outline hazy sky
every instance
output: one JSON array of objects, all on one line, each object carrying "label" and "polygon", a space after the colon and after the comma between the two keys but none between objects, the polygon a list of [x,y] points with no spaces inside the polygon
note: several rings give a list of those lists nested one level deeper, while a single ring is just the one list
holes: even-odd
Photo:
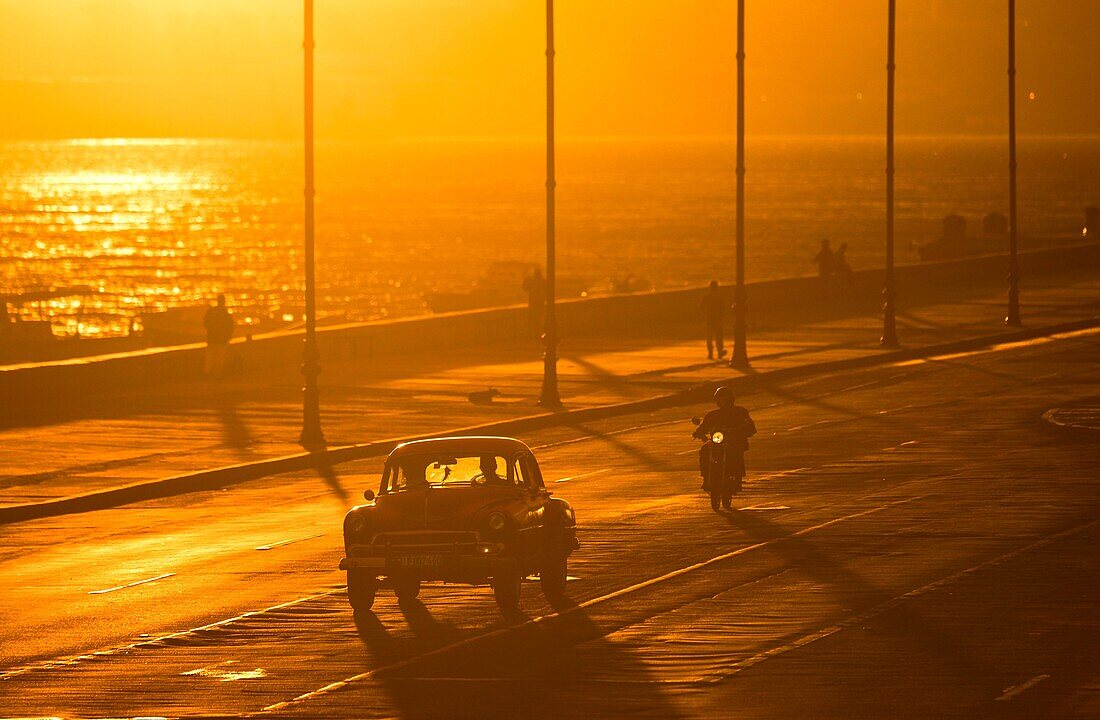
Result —
[{"label": "hazy sky", "polygon": [[[173,136],[296,137],[301,127],[301,2],[297,0],[0,0],[0,137]],[[544,107],[544,6],[542,0],[316,0],[318,137],[533,136],[542,132]],[[557,0],[559,130],[562,135],[710,135],[731,133],[734,125],[734,0]],[[886,0],[747,0],[747,127],[751,134],[879,133],[883,124]],[[1007,0],[898,0],[898,131],[904,133],[997,133],[1005,131]],[[1100,133],[1100,0],[1018,0],[1019,123],[1021,133]]]}]

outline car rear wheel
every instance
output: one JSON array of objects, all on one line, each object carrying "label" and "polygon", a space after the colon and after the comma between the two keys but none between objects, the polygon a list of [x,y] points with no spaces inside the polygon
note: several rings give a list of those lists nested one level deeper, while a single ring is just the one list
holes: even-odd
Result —
[{"label": "car rear wheel", "polygon": [[349,602],[355,612],[371,610],[378,587],[377,578],[368,574],[361,570],[347,570],[347,593]]},{"label": "car rear wheel", "polygon": [[413,578],[399,578],[394,580],[394,585],[395,593],[399,601],[409,601],[417,598],[419,594],[421,585],[420,580]]},{"label": "car rear wheel", "polygon": [[521,576],[517,573],[510,573],[493,578],[492,585],[496,601],[502,612],[509,613],[517,611],[519,607]]},{"label": "car rear wheel", "polygon": [[565,593],[567,578],[567,555],[562,554],[549,557],[545,560],[540,572],[540,582],[544,595],[550,598],[561,597]]}]

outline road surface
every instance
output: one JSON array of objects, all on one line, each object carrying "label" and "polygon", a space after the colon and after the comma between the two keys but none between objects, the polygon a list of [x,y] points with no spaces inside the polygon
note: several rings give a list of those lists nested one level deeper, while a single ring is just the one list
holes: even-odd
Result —
[{"label": "road surface", "polygon": [[427,585],[418,601],[401,607],[385,592],[372,612],[355,619],[346,602],[339,562],[341,515],[378,476],[378,460],[339,466],[335,476],[287,475],[234,488],[0,527],[0,716],[109,717],[211,715],[437,718],[525,717],[782,718],[1100,717],[1100,481],[1100,443],[1064,434],[1040,419],[1047,409],[1100,394],[1100,332],[1086,331],[987,350],[775,385],[741,398],[761,429],[748,455],[750,476],[733,512],[712,512],[698,485],[689,417],[705,407],[684,408],[541,432],[522,439],[535,447],[550,488],[577,507],[582,547],[572,559],[567,601],[549,605],[534,582],[524,586],[522,617],[501,618],[489,590]]}]

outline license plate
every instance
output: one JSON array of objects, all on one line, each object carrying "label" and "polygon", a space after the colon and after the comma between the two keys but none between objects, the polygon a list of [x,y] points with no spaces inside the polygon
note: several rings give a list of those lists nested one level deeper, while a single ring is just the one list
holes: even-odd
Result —
[{"label": "license plate", "polygon": [[393,557],[389,560],[391,566],[410,568],[414,568],[435,567],[443,564],[443,556],[437,554],[433,555],[406,555]]}]

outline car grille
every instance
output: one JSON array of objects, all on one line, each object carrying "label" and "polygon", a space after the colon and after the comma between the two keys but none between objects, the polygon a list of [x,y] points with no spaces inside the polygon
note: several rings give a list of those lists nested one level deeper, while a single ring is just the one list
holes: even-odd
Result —
[{"label": "car grille", "polygon": [[375,548],[382,547],[398,550],[437,551],[453,551],[472,550],[477,544],[479,540],[477,533],[469,531],[409,531],[405,532],[385,532],[375,535],[371,543]]}]

